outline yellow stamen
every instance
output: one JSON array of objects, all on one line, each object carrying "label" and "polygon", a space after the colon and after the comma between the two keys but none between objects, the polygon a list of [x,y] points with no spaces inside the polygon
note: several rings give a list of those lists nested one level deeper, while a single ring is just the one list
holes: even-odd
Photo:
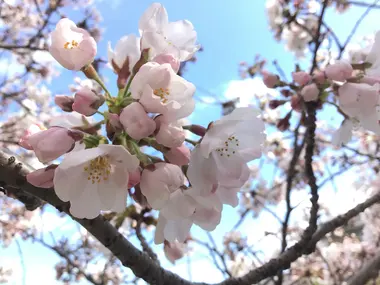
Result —
[{"label": "yellow stamen", "polygon": [[109,161],[109,157],[107,156],[100,156],[92,160],[83,168],[85,173],[86,172],[88,176],[87,178],[90,182],[91,179],[92,184],[95,184],[95,182],[99,183],[103,181],[107,181],[108,180],[111,173],[111,165]]}]

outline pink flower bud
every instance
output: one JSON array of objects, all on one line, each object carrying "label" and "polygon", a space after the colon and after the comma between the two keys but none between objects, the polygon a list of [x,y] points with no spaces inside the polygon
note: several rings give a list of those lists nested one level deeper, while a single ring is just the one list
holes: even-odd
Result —
[{"label": "pink flower bud", "polygon": [[134,102],[123,109],[120,115],[120,122],[123,126],[125,131],[134,139],[139,140],[143,138],[147,137],[153,133],[156,128],[156,124],[154,120],[148,116],[141,104]]},{"label": "pink flower bud", "polygon": [[75,94],[74,101],[72,108],[75,111],[86,116],[90,116],[96,113],[97,109],[103,104],[105,100],[103,96],[95,94],[92,90],[87,87],[83,87]]},{"label": "pink flower bud", "polygon": [[20,146],[24,148],[29,150],[33,150],[33,147],[29,144],[28,140],[31,135],[35,134],[44,130],[46,130],[46,128],[41,125],[36,124],[32,124],[27,130],[26,129],[23,135],[18,142]]},{"label": "pink flower bud", "polygon": [[301,92],[302,98],[303,96],[304,101],[308,102],[311,101],[315,101],[318,99],[319,91],[319,90],[316,84],[314,83],[311,84],[304,87],[303,88]]},{"label": "pink flower bud", "polygon": [[120,120],[119,115],[112,113],[108,113],[108,118],[111,125],[115,130],[123,129],[123,127],[121,123],[120,124]]},{"label": "pink flower bud", "polygon": [[175,264],[175,261],[182,258],[185,254],[185,244],[182,244],[176,241],[171,243],[166,241],[165,240],[164,247],[164,252],[167,259],[173,264]]},{"label": "pink flower bud", "polygon": [[203,137],[206,133],[207,129],[202,126],[198,125],[195,125],[193,124],[187,129],[191,132],[199,136]]},{"label": "pink flower bud", "polygon": [[324,84],[327,80],[327,78],[325,72],[315,72],[317,73],[313,74],[313,79],[316,83],[320,84]]},{"label": "pink flower bud", "polygon": [[30,146],[35,153],[40,162],[45,163],[51,161],[72,150],[75,145],[75,142],[80,140],[83,136],[81,132],[76,132],[60,127],[52,127],[46,130],[36,133],[30,136],[26,139],[26,143]]},{"label": "pink flower bud", "polygon": [[155,164],[154,165],[154,169],[147,168],[143,170],[141,177],[140,186],[142,194],[147,198],[149,204],[155,209],[159,210],[166,204],[170,197],[170,194],[179,189],[179,188],[184,182],[184,176],[180,167],[168,163],[160,162]]},{"label": "pink flower bud", "polygon": [[280,106],[287,102],[288,101],[282,100],[271,100],[269,103],[269,108],[271,109],[275,109]]},{"label": "pink flower bud", "polygon": [[277,124],[277,128],[281,131],[283,131],[287,130],[290,126],[290,121],[289,121],[291,116],[291,112],[289,112],[285,117],[279,120]]},{"label": "pink flower bud", "polygon": [[139,183],[141,178],[141,171],[142,170],[138,169],[137,170],[131,173],[129,173],[128,188],[129,189],[133,187]]},{"label": "pink flower bud", "polygon": [[66,112],[72,112],[73,110],[73,108],[74,98],[64,95],[56,95],[54,99],[56,105],[60,107],[61,109],[62,110]]},{"label": "pink flower bud", "polygon": [[292,95],[292,92],[288,89],[283,89],[280,91],[281,93],[284,97],[288,97]]},{"label": "pink flower bud", "polygon": [[165,116],[157,116],[155,119],[158,131],[156,135],[155,136],[158,143],[170,148],[173,147],[178,147],[182,145],[182,144],[185,140],[185,133],[181,125],[176,122],[167,122],[164,117]]},{"label": "pink flower bud", "polygon": [[279,77],[277,75],[264,71],[262,71],[263,81],[265,85],[269,88],[274,88],[279,81]]},{"label": "pink flower bud", "polygon": [[183,143],[180,147],[172,148],[167,152],[165,154],[165,158],[171,163],[180,166],[189,164],[191,153],[188,147],[184,144]]},{"label": "pink flower bud", "polygon": [[294,82],[302,86],[307,84],[308,83],[309,83],[312,78],[308,73],[302,71],[300,72],[294,72],[292,73],[292,77],[294,81]]},{"label": "pink flower bud", "polygon": [[326,67],[325,72],[326,75],[329,79],[342,82],[351,77],[353,70],[351,64],[345,61],[338,61],[334,64],[330,65]]},{"label": "pink flower bud", "polygon": [[28,182],[34,186],[42,188],[50,188],[54,186],[53,180],[55,171],[58,165],[51,165],[47,167],[42,169],[39,169],[26,175],[26,178]]},{"label": "pink flower bud", "polygon": [[302,110],[302,103],[300,97],[296,95],[295,95],[291,97],[291,105],[292,109],[298,112],[301,112]]},{"label": "pink flower bud", "polygon": [[166,54],[160,54],[156,56],[155,56],[152,61],[160,64],[164,64],[166,63],[170,64],[175,73],[178,73],[180,66],[180,62],[173,57],[172,55]]}]

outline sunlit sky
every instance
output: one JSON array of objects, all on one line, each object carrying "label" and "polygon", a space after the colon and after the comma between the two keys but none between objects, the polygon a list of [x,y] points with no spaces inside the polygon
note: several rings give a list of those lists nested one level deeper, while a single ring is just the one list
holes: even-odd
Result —
[{"label": "sunlit sky", "polygon": [[[160,2],[166,7],[171,21],[187,19],[193,23],[198,33],[198,40],[205,50],[197,55],[198,61],[194,64],[190,63],[184,77],[203,90],[216,94],[221,98],[241,97],[242,104],[247,104],[255,92],[267,92],[260,80],[240,80],[238,72],[238,64],[242,61],[252,62],[257,54],[269,61],[268,68],[273,70],[270,62],[276,58],[286,73],[290,73],[294,65],[294,56],[285,49],[282,43],[277,43],[268,29],[263,0],[240,0],[234,1],[206,0],[185,0],[180,1],[168,0]],[[20,241],[25,267],[21,264],[18,247],[14,244],[0,252],[0,264],[6,264],[14,268],[14,277],[9,284],[46,285],[56,284],[55,275],[54,264],[59,260],[54,253],[37,244]],[[104,29],[103,37],[98,46],[98,53],[106,58],[108,40],[114,46],[119,38],[130,33],[138,34],[138,21],[140,16],[152,1],[144,0],[97,0],[95,2],[103,18],[101,25]],[[192,281],[218,282],[224,277],[212,267],[205,252],[198,252],[193,255]],[[342,39],[346,37],[357,19],[363,12],[363,8],[356,8],[338,17],[334,11],[327,14],[328,21]],[[261,238],[265,231],[276,231],[277,224],[267,212],[261,216],[260,222],[250,220],[242,226],[249,233],[251,242]],[[79,230],[69,220],[57,218],[53,210],[45,218],[45,232],[52,230],[57,236],[64,235],[70,236]],[[195,112],[191,117],[192,122],[207,125],[209,121],[219,118],[221,113],[219,105],[207,105],[199,102]],[[338,198],[343,203],[334,206],[337,213],[341,212],[352,205],[353,193],[349,192],[332,194],[328,185],[321,199],[328,201]],[[212,234],[219,243],[224,233],[230,229],[238,217],[235,210],[227,208],[223,215],[223,222]],[[79,75],[62,69],[59,80],[53,80],[50,87],[54,93],[68,93],[68,85],[73,83],[73,77]],[[357,36],[367,35],[375,32],[379,13],[372,12],[357,32]],[[173,266],[164,261],[164,266],[186,278],[189,278],[186,257]],[[113,86],[115,77],[109,69],[105,73],[109,80],[108,85],[111,92],[116,90]],[[200,239],[208,239],[202,230],[194,228],[193,235]],[[77,21],[76,12],[68,11],[67,16]],[[156,248],[159,255],[164,260],[162,246]],[[274,241],[269,238],[264,247],[269,248]],[[203,92],[198,91],[196,97],[209,96]],[[282,213],[284,204],[275,211]],[[336,182],[348,183],[347,178]],[[295,199],[303,200],[307,197],[303,196]],[[84,281],[79,284],[90,284]],[[26,282],[22,282],[24,275]]]}]

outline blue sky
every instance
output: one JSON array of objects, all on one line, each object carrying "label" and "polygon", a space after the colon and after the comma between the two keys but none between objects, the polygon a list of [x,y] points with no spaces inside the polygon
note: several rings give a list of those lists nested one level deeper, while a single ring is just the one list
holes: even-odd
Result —
[{"label": "blue sky", "polygon": [[[264,8],[265,0],[240,0],[236,1],[204,0],[184,0],[180,1],[168,0],[160,2],[166,7],[171,21],[187,19],[193,23],[198,33],[198,40],[204,47],[204,51],[198,54],[197,63],[188,65],[188,70],[185,74],[185,78],[203,89],[208,90],[222,97],[224,93],[248,96],[257,90],[264,88],[259,82],[249,83],[240,81],[237,64],[241,61],[253,62],[255,55],[259,54],[270,62],[276,58],[280,64],[289,74],[293,66],[294,59],[293,55],[286,51],[283,44],[276,42],[267,28],[267,22]],[[108,40],[114,46],[119,38],[127,34],[138,33],[138,21],[140,16],[152,1],[142,0],[96,0],[96,4],[103,17],[102,25],[104,29],[103,37],[98,46],[98,53],[106,58]],[[33,277],[38,277],[38,284],[55,284],[55,273],[53,267],[58,258],[51,252],[38,245],[27,242],[20,242],[26,266],[26,284],[37,284],[37,280]],[[197,260],[193,269],[193,280],[212,282],[220,281],[223,277],[215,271],[208,267],[204,252],[198,251],[193,257]],[[349,31],[347,26],[353,27],[355,20],[365,9],[356,9],[338,17],[334,12],[329,12],[327,16],[332,26],[344,40]],[[0,263],[12,264],[15,270],[15,279],[8,284],[22,284],[21,265],[17,246],[14,244],[1,252]],[[192,118],[193,122],[207,125],[209,121],[214,120],[220,117],[220,106],[199,104]],[[253,233],[251,239],[259,238],[264,230],[270,230],[275,226],[275,222],[268,214],[264,214],[263,221],[259,223],[250,220],[245,227],[250,229]],[[70,222],[56,218],[55,215],[49,215],[46,222],[59,226],[51,228],[58,235],[63,234],[69,236],[76,232],[78,227],[72,227]],[[219,241],[237,218],[236,212],[228,207],[223,215],[223,223],[212,234]],[[67,86],[73,83],[73,73],[66,70],[61,70],[60,80],[52,82],[51,86],[52,90],[58,93],[69,92]],[[378,14],[374,12],[367,19],[356,35],[365,35],[375,32]],[[186,258],[175,267],[164,262],[165,266],[187,278]],[[112,86],[116,77],[108,69],[105,73],[109,78],[108,86]],[[207,238],[202,231],[195,229],[192,233],[200,239]],[[210,270],[207,277],[200,273],[199,268]],[[75,20],[75,13],[70,11],[66,14]],[[158,246],[159,256],[163,255]],[[115,87],[110,87],[111,91],[116,91]],[[205,95],[200,92],[197,96]],[[42,281],[40,276],[44,276]]]}]

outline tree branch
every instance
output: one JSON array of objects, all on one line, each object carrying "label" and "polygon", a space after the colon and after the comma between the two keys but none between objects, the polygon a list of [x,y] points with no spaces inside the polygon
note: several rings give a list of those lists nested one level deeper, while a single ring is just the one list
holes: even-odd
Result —
[{"label": "tree branch", "polygon": [[355,274],[349,279],[348,285],[359,285],[366,284],[370,279],[374,278],[379,274],[380,264],[380,251],[378,251],[376,255],[369,261]]}]

